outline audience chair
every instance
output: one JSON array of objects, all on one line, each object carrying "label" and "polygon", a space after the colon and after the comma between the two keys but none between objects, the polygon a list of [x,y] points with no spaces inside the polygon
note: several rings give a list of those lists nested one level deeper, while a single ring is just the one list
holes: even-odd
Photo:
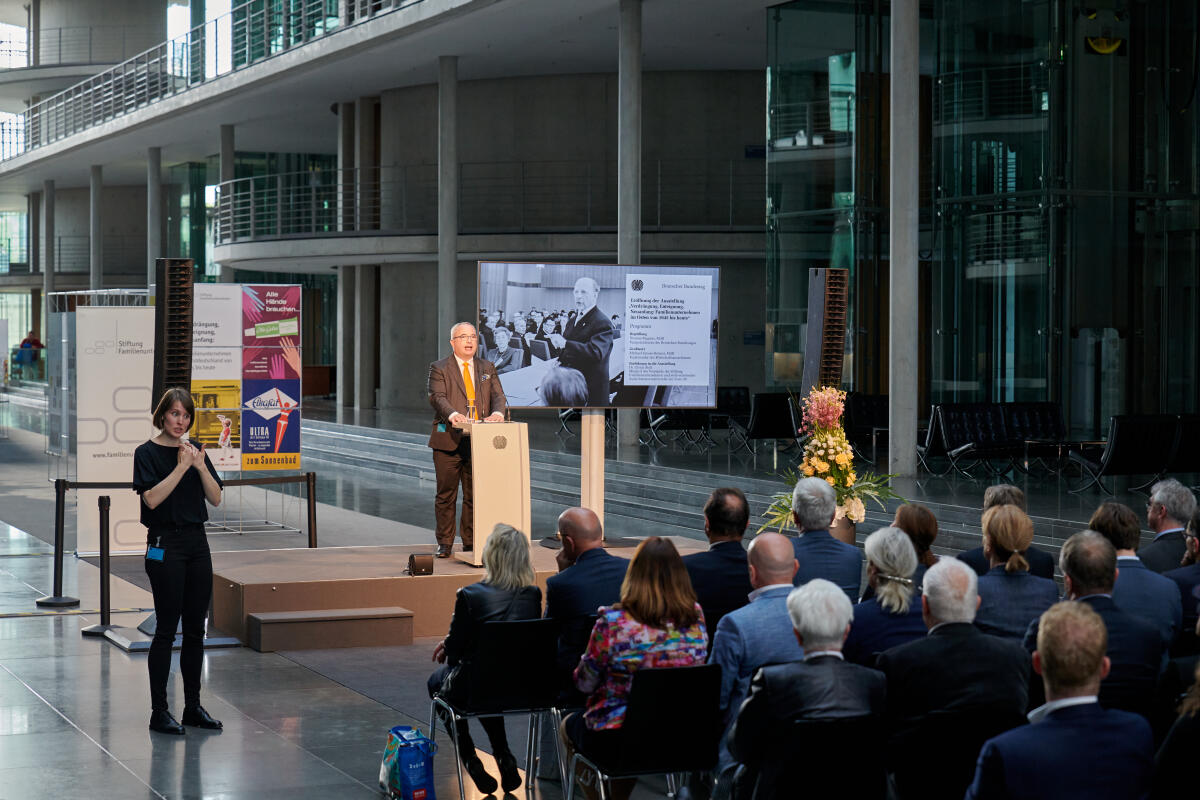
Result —
[{"label": "audience chair", "polygon": [[755,457],[755,467],[757,454],[756,441],[764,439],[772,440],[773,448],[773,469],[778,469],[778,440],[785,440],[790,446],[799,444],[798,435],[800,416],[794,400],[788,392],[754,394],[748,427],[745,437],[749,442]]},{"label": "audience chair", "polygon": [[[987,473],[997,478],[1007,470],[1014,468],[1023,451],[1023,444],[1008,432],[1000,403],[943,403],[938,408],[939,420],[943,444],[952,468],[966,477],[971,477],[970,470],[977,465],[982,465]],[[1005,467],[999,468],[993,464],[993,460],[1007,463]],[[961,464],[965,461],[969,462],[966,467]]]},{"label": "audience chair", "polygon": [[531,794],[533,777],[536,773],[535,746],[539,739],[542,716],[554,708],[558,692],[556,665],[558,625],[553,619],[488,622],[481,626],[478,648],[470,669],[465,701],[457,704],[435,695],[430,708],[430,739],[436,738],[438,709],[449,719],[461,800],[465,800],[463,773],[455,722],[473,717],[527,715],[529,723],[526,745],[525,784],[527,796]]},{"label": "audience chair", "polygon": [[583,751],[575,752],[564,778],[567,800],[574,799],[576,765],[581,763],[596,772],[602,800],[608,796],[606,786],[612,779],[667,774],[669,786],[674,787],[676,773],[709,772],[716,767],[722,725],[719,706],[721,669],[718,664],[683,667],[642,669],[634,673],[623,728],[622,763],[607,763]]},{"label": "audience chair", "polygon": [[1181,414],[1179,418],[1178,438],[1173,456],[1159,475],[1160,479],[1163,475],[1183,475],[1200,473],[1200,414]]},{"label": "audience chair", "polygon": [[1152,475],[1151,480],[1132,488],[1137,491],[1153,484],[1165,466],[1173,461],[1178,437],[1179,419],[1176,415],[1156,414],[1152,415],[1115,415],[1111,417],[1108,438],[1097,461],[1080,452],[1072,451],[1069,456],[1072,462],[1079,465],[1084,479],[1075,489],[1069,489],[1069,493],[1078,493],[1096,484],[1107,494],[1113,494],[1100,480],[1107,476]]},{"label": "audience chair", "polygon": [[745,449],[752,450],[745,436],[748,428],[751,410],[751,396],[748,386],[731,386],[717,388],[717,409],[710,414],[709,430],[724,429],[728,430],[728,444],[730,451]]},{"label": "audience chair", "polygon": [[937,457],[943,457],[947,455],[942,439],[940,406],[934,404],[931,408],[929,421],[925,431],[924,443],[916,446],[918,462],[930,474],[940,477],[949,473],[952,467],[948,466],[941,473],[930,466],[930,461]]},{"label": "audience chair", "polygon": [[[788,727],[774,731],[757,771],[741,766],[734,782],[733,800],[789,800],[797,795],[797,786],[802,783],[805,796],[826,798],[839,797],[867,800],[882,800],[887,797],[887,780],[883,748],[868,744],[878,741],[882,722],[876,717],[864,716],[836,719],[794,720]],[[805,765],[803,782],[798,780],[797,756],[802,757]]]},{"label": "audience chair", "polygon": [[[1027,722],[1023,714],[1006,709],[975,708],[956,712],[935,712],[903,733],[892,737],[887,747],[892,785],[899,800],[961,800],[973,779],[980,750],[988,739]],[[936,754],[932,763],[931,754]]]}]

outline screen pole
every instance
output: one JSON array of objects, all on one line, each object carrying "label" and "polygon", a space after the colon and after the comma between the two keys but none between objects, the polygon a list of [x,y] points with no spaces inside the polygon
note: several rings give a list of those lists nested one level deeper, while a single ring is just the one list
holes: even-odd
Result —
[{"label": "screen pole", "polygon": [[581,506],[594,511],[603,526],[604,520],[604,473],[605,451],[605,411],[601,409],[583,409],[581,431]]}]

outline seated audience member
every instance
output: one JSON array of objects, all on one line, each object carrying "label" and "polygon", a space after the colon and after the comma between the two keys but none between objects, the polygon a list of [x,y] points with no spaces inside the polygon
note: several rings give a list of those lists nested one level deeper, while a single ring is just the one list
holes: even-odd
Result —
[{"label": "seated audience member", "polygon": [[[917,555],[917,567],[912,577],[914,590],[917,594],[921,591],[924,575],[928,568],[938,561],[938,557],[931,552],[931,547],[938,534],[938,524],[936,518],[930,510],[924,506],[913,503],[904,503],[897,507],[892,526],[905,532],[911,540]],[[874,596],[874,588],[868,585],[863,592],[861,600],[866,601]]]},{"label": "seated audience member", "polygon": [[1054,581],[1031,575],[1024,555],[1033,539],[1033,525],[1028,516],[1014,504],[990,507],[983,515],[984,551],[991,565],[990,570],[978,580],[980,602],[974,625],[986,633],[1020,641],[1031,623],[1058,600],[1058,589]]},{"label": "seated audience member", "polygon": [[579,408],[586,404],[588,396],[586,378],[579,370],[563,367],[551,367],[543,376],[538,387],[538,393],[544,404],[549,407],[570,408]]},{"label": "seated audience member", "polygon": [[[472,664],[482,624],[492,621],[535,619],[541,616],[541,590],[537,587],[526,535],[509,525],[498,524],[487,539],[481,555],[485,573],[483,581],[458,589],[448,635],[435,647],[432,659],[444,665],[434,671],[426,684],[431,697],[440,693],[451,702],[464,702],[459,694],[470,680],[464,673]],[[491,743],[501,776],[500,784],[507,793],[516,790],[522,782],[515,757],[509,749],[502,716],[479,718]],[[466,719],[456,725],[460,758],[480,792],[488,794],[496,790],[497,782],[486,770],[476,752]]]},{"label": "seated audience member", "polygon": [[558,332],[557,323],[554,318],[546,318],[541,324],[540,330],[535,337],[536,340],[544,342],[549,352],[550,358],[558,358],[562,352],[561,348],[556,348],[550,338]]},{"label": "seated audience member", "polygon": [[1152,625],[1170,649],[1178,635],[1182,624],[1182,602],[1179,586],[1169,578],[1149,570],[1137,556],[1141,532],[1138,518],[1130,507],[1111,501],[1100,505],[1089,520],[1089,528],[1103,535],[1116,549],[1118,574],[1112,591],[1112,599],[1119,608],[1142,619]]},{"label": "seated audience member", "polygon": [[[1023,511],[1027,512],[1026,499],[1023,491],[1016,487],[1005,483],[988,487],[985,491],[983,502],[983,512],[994,506],[1008,504],[1015,505]],[[1030,566],[1030,573],[1035,576],[1050,579],[1054,578],[1054,559],[1052,555],[1031,545],[1024,555]],[[981,576],[990,570],[991,566],[981,546],[958,554],[957,558],[967,563]]]},{"label": "seated audience member", "polygon": [[979,756],[974,780],[966,798],[1011,798],[1057,800],[1067,797],[1121,800],[1145,797],[1150,787],[1154,743],[1148,722],[1136,714],[1103,708],[1097,700],[1100,684],[1109,668],[1105,623],[1087,604],[1065,602],[1056,604],[1041,617],[1033,666],[1042,678],[1047,703],[1029,714],[1031,724],[1005,732],[985,743]]},{"label": "seated audience member", "polygon": [[[702,665],[707,657],[707,640],[703,616],[679,554],[671,540],[654,535],[639,543],[623,581],[618,605],[602,607],[586,649],[574,675],[577,688],[588,696],[586,711],[567,716],[561,729],[569,750],[581,749],[608,761],[621,762],[621,732],[634,671],[644,668]],[[595,773],[581,768],[578,778],[586,788],[593,782]],[[632,785],[617,787],[617,793],[631,791]]]},{"label": "seated audience member", "polygon": [[1160,574],[1180,567],[1186,551],[1184,536],[1185,525],[1197,510],[1197,503],[1194,493],[1174,478],[1156,482],[1151,488],[1151,495],[1147,510],[1147,522],[1156,535],[1152,542],[1141,549],[1140,558],[1147,568]]},{"label": "seated audience member", "polygon": [[491,361],[499,374],[517,370],[523,366],[524,354],[520,349],[510,347],[511,333],[506,327],[498,326],[490,332],[495,344],[493,348],[487,351],[487,360]]},{"label": "seated audience member", "polygon": [[917,565],[916,552],[907,534],[897,527],[886,527],[872,533],[864,543],[868,584],[874,591],[873,596],[854,606],[853,626],[843,649],[846,660],[872,667],[877,654],[892,647],[925,637],[926,633],[920,600],[915,597],[912,577]]},{"label": "seated audience member", "polygon": [[824,479],[812,477],[798,480],[793,492],[793,521],[801,535],[793,543],[799,568],[793,582],[798,587],[815,578],[824,578],[833,582],[843,589],[852,603],[857,600],[861,583],[863,556],[857,548],[833,538],[829,532],[836,512],[836,492]]},{"label": "seated audience member", "polygon": [[1200,653],[1200,639],[1197,635],[1197,629],[1200,622],[1200,594],[1197,593],[1200,588],[1200,510],[1193,513],[1185,533],[1186,551],[1183,561],[1185,566],[1164,573],[1165,577],[1174,581],[1179,588],[1182,601],[1182,626],[1174,655],[1195,655]]},{"label": "seated audience member", "polygon": [[1200,749],[1200,663],[1197,663],[1194,675],[1195,681],[1188,690],[1179,707],[1178,716],[1158,751],[1155,760],[1152,799],[1173,800],[1186,795],[1188,791],[1185,787],[1191,786],[1193,793],[1197,788],[1196,759]]},{"label": "seated audience member", "polygon": [[[1067,599],[1087,604],[1101,616],[1107,630],[1107,656],[1112,666],[1100,686],[1100,703],[1108,708],[1119,708],[1150,715],[1166,646],[1156,630],[1141,619],[1119,608],[1111,597],[1117,571],[1116,551],[1110,542],[1098,533],[1089,530],[1072,535],[1063,545],[1060,557]],[[1027,632],[1023,643],[1030,653],[1036,649],[1039,623],[1035,619]]]},{"label": "seated audience member", "polygon": [[565,694],[559,701],[568,707],[582,707],[584,698],[574,690],[572,674],[586,648],[599,607],[619,602],[621,587],[630,561],[610,554],[603,548],[603,530],[597,515],[590,509],[575,507],[563,511],[558,518],[558,531],[562,546],[556,556],[559,572],[547,579],[545,616],[558,622],[560,627],[557,661]]},{"label": "seated audience member", "polygon": [[[792,789],[804,785],[803,770],[797,771],[798,764],[785,759],[764,759],[770,744],[785,736],[797,720],[863,719],[882,715],[890,689],[882,673],[844,661],[841,650],[852,623],[852,607],[842,588],[824,579],[814,579],[789,594],[787,607],[795,637],[805,654],[802,661],[762,667],[753,677],[748,695],[728,736],[733,758],[745,765],[751,776],[756,775],[760,791],[755,797],[796,797],[799,792],[782,794],[772,789],[791,783]],[[823,766],[811,763],[807,769],[819,772]],[[863,746],[880,746],[866,741]]]},{"label": "seated audience member", "polygon": [[[788,538],[776,533],[761,533],[750,543],[748,572],[750,584],[749,604],[724,615],[716,629],[709,661],[722,667],[720,705],[727,728],[731,723],[745,697],[751,676],[762,666],[801,660],[804,654],[793,635],[786,601],[793,588],[792,579],[797,568],[793,547]],[[720,751],[718,770],[733,762],[723,737]]]},{"label": "seated audience member", "polygon": [[710,546],[707,551],[690,554],[683,559],[697,599],[704,613],[710,644],[722,616],[746,605],[751,591],[747,557],[742,541],[749,519],[749,507],[743,492],[736,488],[718,488],[712,492],[704,507],[704,531]]}]

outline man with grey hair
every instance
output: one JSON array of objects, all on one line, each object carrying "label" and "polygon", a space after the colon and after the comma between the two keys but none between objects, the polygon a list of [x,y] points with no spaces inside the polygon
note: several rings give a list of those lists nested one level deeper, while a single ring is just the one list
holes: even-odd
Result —
[{"label": "man with grey hair", "polygon": [[1139,550],[1138,556],[1146,567],[1160,574],[1180,567],[1186,551],[1184,533],[1185,525],[1196,511],[1197,503],[1193,492],[1173,477],[1156,483],[1152,487],[1147,509],[1147,522],[1156,535],[1152,542]]},{"label": "man with grey hair", "polygon": [[793,521],[801,535],[792,542],[799,567],[793,580],[794,586],[800,586],[816,578],[824,578],[841,587],[852,603],[857,601],[861,584],[863,560],[862,552],[857,548],[833,538],[829,531],[836,512],[836,493],[832,486],[822,478],[801,478],[794,488],[792,502]]},{"label": "man with grey hair", "polygon": [[794,770],[795,765],[783,759],[765,759],[769,743],[782,740],[797,720],[868,719],[882,715],[889,692],[885,678],[879,671],[846,662],[841,653],[842,645],[850,630],[853,615],[852,606],[841,587],[827,580],[817,578],[790,592],[786,602],[796,641],[804,651],[803,661],[762,667],[753,677],[747,699],[742,705],[729,736],[730,754],[756,776],[760,787],[775,787]]},{"label": "man with grey hair", "polygon": [[610,318],[597,307],[600,290],[598,282],[590,277],[580,277],[574,285],[573,292],[576,315],[566,326],[562,334],[550,334],[549,339],[554,348],[560,351],[559,365],[579,370],[586,377],[588,388],[588,406],[604,407],[609,405],[609,357],[612,350],[615,333]]},{"label": "man with grey hair", "polygon": [[436,517],[437,558],[450,557],[455,533],[455,512],[460,482],[463,496],[460,534],[464,552],[473,552],[473,498],[469,440],[460,426],[474,421],[493,422],[503,421],[507,402],[494,364],[477,356],[478,334],[470,322],[459,322],[450,329],[451,355],[430,364],[427,385],[429,402],[435,413],[428,445],[433,451],[436,481],[435,513]]}]

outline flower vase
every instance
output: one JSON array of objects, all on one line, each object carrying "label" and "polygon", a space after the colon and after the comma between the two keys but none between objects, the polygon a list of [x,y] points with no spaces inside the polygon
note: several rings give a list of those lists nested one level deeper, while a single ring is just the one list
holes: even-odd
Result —
[{"label": "flower vase", "polygon": [[834,521],[830,529],[830,534],[836,539],[840,541],[851,545],[855,545],[855,538],[856,526],[847,516],[843,516]]}]

